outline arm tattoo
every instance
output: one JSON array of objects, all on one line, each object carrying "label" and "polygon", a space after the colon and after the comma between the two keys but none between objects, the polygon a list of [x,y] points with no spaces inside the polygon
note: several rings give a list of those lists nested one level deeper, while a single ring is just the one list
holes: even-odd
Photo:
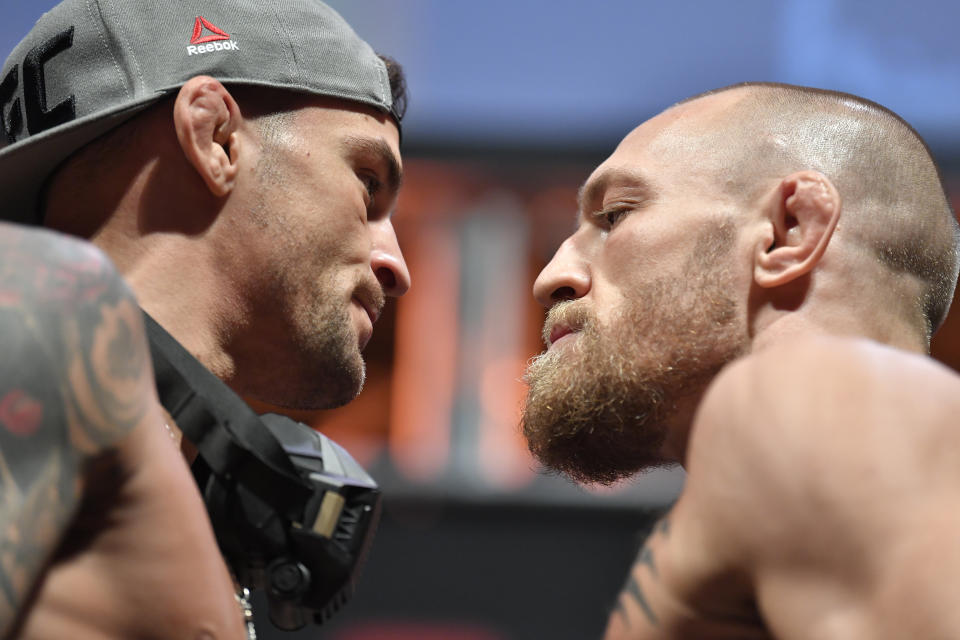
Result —
[{"label": "arm tattoo", "polygon": [[137,303],[107,260],[88,244],[42,232],[0,224],[0,636],[5,636],[76,511],[84,484],[83,465],[111,448],[143,418],[153,382]]},{"label": "arm tattoo", "polygon": [[647,544],[645,545],[639,554],[636,564],[646,566],[653,577],[658,578],[658,574],[654,560],[652,551]]},{"label": "arm tattoo", "polygon": [[629,617],[627,613],[627,603],[631,602],[641,609],[649,624],[655,628],[659,628],[659,620],[634,573],[636,569],[641,568],[653,581],[660,580],[653,552],[648,541],[657,536],[668,537],[670,530],[669,520],[665,517],[655,525],[651,536],[641,550],[615,608],[613,613],[622,616],[624,623],[629,627]]},{"label": "arm tattoo", "polygon": [[659,628],[659,621],[642,591],[641,587],[634,576],[630,576],[627,584],[624,590],[625,594],[631,596],[639,606],[653,627]]}]

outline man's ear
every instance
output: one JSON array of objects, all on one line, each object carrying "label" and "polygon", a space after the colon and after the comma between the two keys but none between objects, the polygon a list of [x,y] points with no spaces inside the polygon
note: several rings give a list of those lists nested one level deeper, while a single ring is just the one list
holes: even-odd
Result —
[{"label": "man's ear", "polygon": [[206,76],[198,76],[190,79],[181,89],[174,103],[174,121],[178,140],[185,155],[215,197],[224,197],[232,190],[238,173],[237,160],[239,143],[237,134],[242,118],[238,105],[227,89],[216,79]]},{"label": "man's ear", "polygon": [[763,243],[757,246],[754,264],[754,280],[760,287],[771,288],[787,284],[810,272],[822,257],[831,239],[841,212],[841,198],[833,183],[820,172],[808,170],[795,173],[783,178],[768,206],[769,224],[773,227]]}]

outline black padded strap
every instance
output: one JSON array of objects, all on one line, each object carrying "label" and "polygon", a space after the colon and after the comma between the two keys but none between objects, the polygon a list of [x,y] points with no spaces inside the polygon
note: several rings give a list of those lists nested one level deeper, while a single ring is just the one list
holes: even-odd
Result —
[{"label": "black padded strap", "polygon": [[278,512],[293,520],[299,519],[301,510],[314,491],[299,476],[278,441],[247,404],[208,370],[144,311],[144,316],[160,401],[176,422],[178,427],[197,448],[200,457],[212,473],[227,480],[237,480]]}]

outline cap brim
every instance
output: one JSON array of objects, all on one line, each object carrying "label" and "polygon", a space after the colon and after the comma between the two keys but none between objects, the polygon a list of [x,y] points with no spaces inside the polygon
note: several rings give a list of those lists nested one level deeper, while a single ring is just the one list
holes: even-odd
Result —
[{"label": "cap brim", "polygon": [[39,209],[39,194],[46,180],[59,165],[82,147],[141,112],[164,97],[165,94],[155,94],[140,100],[131,102],[106,114],[100,113],[30,137],[0,150],[0,219],[24,224],[37,225],[42,224],[42,213]]}]

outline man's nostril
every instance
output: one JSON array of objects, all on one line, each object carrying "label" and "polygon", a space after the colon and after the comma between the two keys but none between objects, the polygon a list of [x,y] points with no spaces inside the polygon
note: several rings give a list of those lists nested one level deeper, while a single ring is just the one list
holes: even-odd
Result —
[{"label": "man's nostril", "polygon": [[396,287],[396,277],[393,271],[385,267],[380,267],[375,272],[377,278],[384,290],[390,291]]},{"label": "man's nostril", "polygon": [[554,301],[561,301],[573,299],[577,296],[573,288],[568,286],[564,286],[556,289],[552,293],[550,298]]}]

